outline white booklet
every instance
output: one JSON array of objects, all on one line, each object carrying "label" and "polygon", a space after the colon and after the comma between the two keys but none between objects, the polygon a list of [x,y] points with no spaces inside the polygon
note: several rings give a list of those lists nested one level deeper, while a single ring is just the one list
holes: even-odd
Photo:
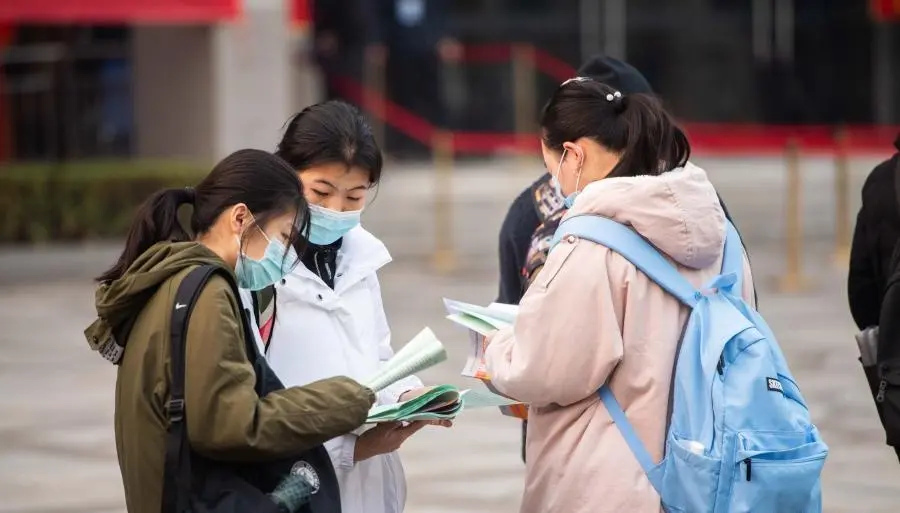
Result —
[{"label": "white booklet", "polygon": [[379,373],[362,384],[377,392],[400,380],[436,365],[447,359],[447,354],[445,348],[430,329],[426,327],[390,359],[381,369]]}]

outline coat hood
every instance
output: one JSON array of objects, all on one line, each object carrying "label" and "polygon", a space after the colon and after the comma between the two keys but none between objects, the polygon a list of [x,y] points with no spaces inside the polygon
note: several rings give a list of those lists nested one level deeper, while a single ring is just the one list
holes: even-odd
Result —
[{"label": "coat hood", "polygon": [[692,269],[704,269],[716,263],[722,254],[726,235],[726,222],[724,213],[714,188],[703,169],[689,163],[683,168],[679,168],[658,176],[645,176],[603,179],[590,184],[581,192],[567,215],[592,214],[609,218],[631,227],[661,251],[679,264]]},{"label": "coat hood", "polygon": [[98,317],[85,331],[86,340],[93,350],[100,351],[102,356],[116,364],[120,359],[132,324],[145,305],[163,283],[173,276],[186,269],[201,265],[210,264],[228,267],[217,255],[201,244],[194,242],[161,242],[151,247],[139,257],[119,279],[100,284],[95,293],[95,305]]}]

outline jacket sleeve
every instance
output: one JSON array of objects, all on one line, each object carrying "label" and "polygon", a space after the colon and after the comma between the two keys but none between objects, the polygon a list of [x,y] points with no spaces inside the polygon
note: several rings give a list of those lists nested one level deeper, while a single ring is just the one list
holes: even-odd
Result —
[{"label": "jacket sleeve", "polygon": [[188,431],[193,448],[208,457],[225,460],[261,460],[297,454],[356,428],[364,422],[374,397],[371,391],[345,376],[319,381],[303,387],[292,387],[259,397],[255,390],[256,375],[246,354],[237,301],[224,279],[213,277],[201,293],[193,311],[186,338],[186,378],[185,391]]},{"label": "jacket sleeve", "polygon": [[878,324],[881,302],[881,292],[878,281],[878,272],[875,266],[875,259],[872,254],[873,249],[869,244],[868,224],[870,220],[865,200],[858,214],[851,246],[848,280],[848,298],[850,310],[857,327],[861,330]]},{"label": "jacket sleeve", "polygon": [[[611,286],[606,269],[597,269],[597,262],[606,260],[612,252],[600,246],[577,240],[562,243],[550,254],[544,267],[523,298],[515,325],[500,331],[492,338],[485,355],[487,369],[493,384],[504,394],[535,406],[554,404],[565,406],[578,402],[592,395],[604,384],[623,356],[623,345],[620,323],[615,313]],[[589,274],[583,269],[593,269]]]}]

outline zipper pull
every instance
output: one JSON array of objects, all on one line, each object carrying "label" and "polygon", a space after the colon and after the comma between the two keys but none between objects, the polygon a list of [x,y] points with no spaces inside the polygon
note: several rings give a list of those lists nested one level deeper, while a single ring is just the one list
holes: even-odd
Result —
[{"label": "zipper pull", "polygon": [[878,392],[875,400],[879,403],[883,403],[885,398],[886,390],[888,384],[886,380],[882,379],[879,384]]},{"label": "zipper pull", "polygon": [[751,481],[752,464],[752,460],[749,458],[745,458],[744,462],[746,466],[746,481],[749,482]]},{"label": "zipper pull", "polygon": [[716,368],[719,375],[723,377],[724,371],[724,354],[721,354]]}]

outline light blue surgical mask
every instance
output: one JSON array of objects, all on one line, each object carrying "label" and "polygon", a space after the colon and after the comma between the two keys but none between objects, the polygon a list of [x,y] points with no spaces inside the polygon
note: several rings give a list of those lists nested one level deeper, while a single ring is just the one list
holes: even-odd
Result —
[{"label": "light blue surgical mask", "polygon": [[312,204],[310,206],[310,229],[308,239],[310,243],[317,245],[326,245],[331,244],[344,236],[348,232],[360,224],[361,210],[341,212]]},{"label": "light blue surgical mask", "polygon": [[[260,229],[263,236],[268,242],[263,258],[259,260],[253,259],[241,253],[235,271],[239,287],[253,291],[258,291],[276,283],[284,278],[296,264],[299,259],[293,247],[288,247],[281,241],[271,239]],[[240,237],[238,243],[240,248]]]},{"label": "light blue surgical mask", "polygon": [[557,195],[564,198],[564,204],[566,209],[570,209],[573,205],[575,200],[579,194],[578,187],[580,180],[580,171],[576,179],[576,189],[572,194],[565,196],[561,188],[561,185],[558,177],[561,171],[562,165],[566,156],[567,148],[564,148],[558,165],[556,174],[551,174],[551,182]]}]

